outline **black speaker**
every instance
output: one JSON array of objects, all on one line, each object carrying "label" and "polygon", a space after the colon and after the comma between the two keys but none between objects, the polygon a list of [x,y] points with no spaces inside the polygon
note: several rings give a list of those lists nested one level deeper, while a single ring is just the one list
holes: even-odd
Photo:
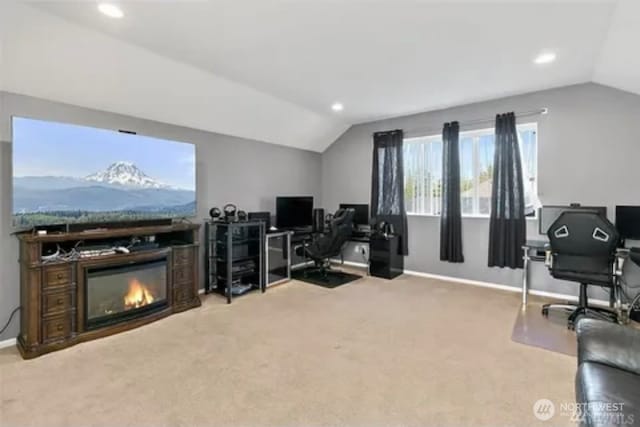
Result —
[{"label": "black speaker", "polygon": [[213,220],[218,220],[220,217],[222,213],[220,209],[216,207],[212,207],[209,212],[210,216]]},{"label": "black speaker", "polygon": [[313,231],[316,232],[320,233],[324,232],[324,209],[320,208],[315,208],[317,209],[313,209]]}]

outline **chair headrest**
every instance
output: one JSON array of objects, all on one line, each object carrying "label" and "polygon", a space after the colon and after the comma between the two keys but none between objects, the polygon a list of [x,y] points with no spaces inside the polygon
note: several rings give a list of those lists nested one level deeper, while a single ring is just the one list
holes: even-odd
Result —
[{"label": "chair headrest", "polygon": [[607,255],[613,253],[619,245],[620,237],[614,225],[596,211],[578,210],[572,211],[568,210],[562,213],[552,224],[547,233],[550,243],[553,252],[587,256]]},{"label": "chair headrest", "polygon": [[353,224],[354,219],[355,215],[355,209],[348,208],[346,209],[338,209],[335,213],[333,219],[333,226],[339,226],[345,224]]}]

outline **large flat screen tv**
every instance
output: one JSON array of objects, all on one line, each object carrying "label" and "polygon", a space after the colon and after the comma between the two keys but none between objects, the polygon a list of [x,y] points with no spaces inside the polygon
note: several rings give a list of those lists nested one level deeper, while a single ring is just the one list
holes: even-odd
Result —
[{"label": "large flat screen tv", "polygon": [[27,228],[39,225],[78,223],[91,223],[185,217],[194,217],[196,212],[195,173],[195,146],[191,144],[102,129],[17,117],[12,119],[13,149],[13,223],[16,228]]}]

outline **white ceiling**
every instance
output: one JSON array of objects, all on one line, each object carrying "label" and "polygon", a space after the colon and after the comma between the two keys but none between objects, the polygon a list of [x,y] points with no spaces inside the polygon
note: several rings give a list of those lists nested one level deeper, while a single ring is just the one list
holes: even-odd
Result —
[{"label": "white ceiling", "polygon": [[[640,36],[640,8],[638,0],[456,1],[382,0],[282,0],[118,1],[126,15],[122,20],[109,19],[97,12],[95,1],[46,1],[30,2],[39,9],[86,29],[95,30],[123,43],[183,67],[157,81],[169,91],[181,90],[189,72],[199,74],[201,87],[208,78],[212,88],[208,95],[217,93],[212,82],[227,83],[227,100],[240,93],[241,104],[228,106],[209,97],[193,103],[183,102],[181,115],[165,106],[148,117],[185,125],[320,151],[324,149],[351,124],[570,84],[593,81],[640,93],[640,57],[637,53]],[[541,49],[552,49],[559,55],[556,63],[543,67],[532,64],[532,59]],[[158,73],[158,67],[137,61],[141,81]],[[256,123],[256,111],[251,111],[253,100],[257,100],[271,116]],[[235,110],[217,124],[201,112],[210,110],[224,115],[227,109]],[[329,106],[338,100],[345,105],[344,111],[336,115]],[[92,47],[85,45],[81,53]]]},{"label": "white ceiling", "polygon": [[603,43],[600,55],[596,60],[593,81],[597,82],[635,93],[640,94],[640,0],[625,0],[619,2],[614,12],[608,33]]}]

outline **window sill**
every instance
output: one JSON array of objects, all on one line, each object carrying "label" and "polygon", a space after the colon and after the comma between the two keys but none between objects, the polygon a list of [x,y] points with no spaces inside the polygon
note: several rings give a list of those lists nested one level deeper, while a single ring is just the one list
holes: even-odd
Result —
[{"label": "window sill", "polygon": [[425,217],[438,218],[441,216],[439,215],[430,214],[414,213],[407,213],[407,216],[412,217]]},{"label": "window sill", "polygon": [[[417,217],[436,218],[440,218],[441,215],[428,214],[414,213],[407,213],[407,216],[412,217]],[[490,219],[490,215],[462,215],[462,219],[467,219],[465,218],[474,219]],[[538,220],[537,216],[533,217],[525,217],[526,220],[531,221],[538,221]]]}]

